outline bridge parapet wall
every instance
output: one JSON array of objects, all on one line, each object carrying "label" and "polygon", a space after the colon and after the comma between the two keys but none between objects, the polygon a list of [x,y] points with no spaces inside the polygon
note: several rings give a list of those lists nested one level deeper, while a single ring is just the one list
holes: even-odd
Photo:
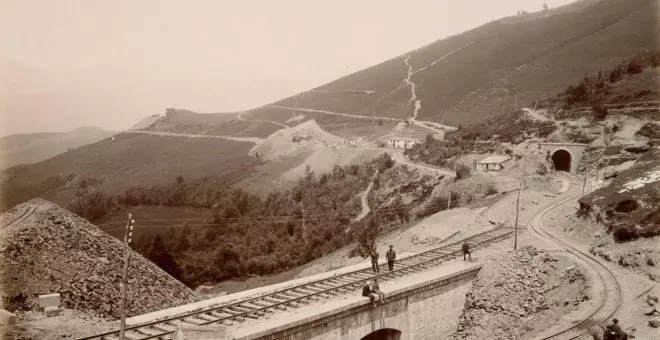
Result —
[{"label": "bridge parapet wall", "polygon": [[447,337],[454,332],[458,324],[458,320],[464,306],[465,296],[470,284],[481,268],[481,264],[459,261],[455,261],[428,271],[397,279],[380,285],[391,302],[375,307],[371,306],[367,297],[361,297],[361,289],[355,291],[349,296],[341,296],[284,313],[278,313],[271,320],[257,321],[229,327],[236,340],[261,339],[289,339],[293,340],[314,339],[360,339],[376,330],[388,328],[402,331],[400,340],[415,339],[434,339]]}]

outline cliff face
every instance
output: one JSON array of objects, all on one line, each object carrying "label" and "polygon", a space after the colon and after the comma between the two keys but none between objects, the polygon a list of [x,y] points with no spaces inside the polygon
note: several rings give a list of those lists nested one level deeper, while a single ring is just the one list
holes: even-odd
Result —
[{"label": "cliff face", "polygon": [[649,237],[660,235],[660,148],[654,148],[643,154],[632,167],[619,173],[608,186],[597,190],[580,199],[580,209],[577,213],[582,216],[589,216],[604,224],[611,230],[616,241],[625,241],[643,237]]},{"label": "cliff face", "polygon": [[[19,217],[17,221],[3,228],[0,237],[0,285],[3,291],[3,308],[11,310],[29,310],[38,308],[38,294],[61,293],[61,307],[86,311],[104,318],[119,318],[120,284],[122,275],[124,247],[123,243],[76,215],[45,200],[35,199],[12,208],[2,216],[3,226]],[[134,252],[131,259],[127,295],[127,311],[129,316],[138,315],[156,310],[196,301],[194,292],[140,255]],[[34,213],[21,216],[28,208],[36,209]]]}]

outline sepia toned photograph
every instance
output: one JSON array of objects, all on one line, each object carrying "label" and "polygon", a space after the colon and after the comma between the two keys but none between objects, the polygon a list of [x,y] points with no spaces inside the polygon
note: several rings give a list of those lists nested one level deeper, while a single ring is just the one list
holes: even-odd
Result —
[{"label": "sepia toned photograph", "polygon": [[0,340],[660,340],[660,0],[0,0]]}]

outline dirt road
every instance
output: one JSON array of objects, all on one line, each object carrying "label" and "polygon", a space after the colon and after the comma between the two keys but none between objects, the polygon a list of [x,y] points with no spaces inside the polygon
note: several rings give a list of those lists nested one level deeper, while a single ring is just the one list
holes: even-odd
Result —
[{"label": "dirt road", "polygon": [[185,137],[190,138],[209,138],[222,139],[236,141],[241,142],[260,143],[265,139],[254,137],[240,137],[217,135],[205,135],[195,134],[175,133],[171,132],[151,131],[143,131],[129,130],[124,133],[145,134],[163,136]]}]

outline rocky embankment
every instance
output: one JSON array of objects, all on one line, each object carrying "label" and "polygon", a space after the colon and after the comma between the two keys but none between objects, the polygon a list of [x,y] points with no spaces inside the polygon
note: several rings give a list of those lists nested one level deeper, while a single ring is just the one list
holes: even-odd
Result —
[{"label": "rocky embankment", "polygon": [[[94,225],[55,204],[39,199],[35,199],[15,207],[3,215],[3,221],[11,220],[11,216],[17,216],[29,206],[37,207],[36,213],[26,219],[2,229],[0,240],[0,282],[3,292],[3,308],[19,313],[39,309],[38,294],[61,293],[61,307],[85,311],[99,317],[112,319],[120,317],[120,286],[124,260],[124,248],[123,243],[107,234]],[[132,316],[196,301],[194,292],[149,261],[133,251],[130,265],[127,295],[127,315]]]},{"label": "rocky embankment", "polygon": [[478,275],[466,297],[465,308],[460,320],[455,339],[522,339],[530,336],[556,321],[565,313],[579,307],[582,302],[590,299],[586,292],[586,279],[578,267],[568,263],[566,259],[528,246],[513,252],[497,255],[497,259],[492,259],[489,266],[485,266]]},{"label": "rocky embankment", "polygon": [[610,230],[612,230],[615,241],[627,241],[643,237],[651,237],[660,235],[660,149],[654,148],[641,156],[632,167],[614,175],[611,183],[581,198],[579,216],[587,216],[604,225]]}]

